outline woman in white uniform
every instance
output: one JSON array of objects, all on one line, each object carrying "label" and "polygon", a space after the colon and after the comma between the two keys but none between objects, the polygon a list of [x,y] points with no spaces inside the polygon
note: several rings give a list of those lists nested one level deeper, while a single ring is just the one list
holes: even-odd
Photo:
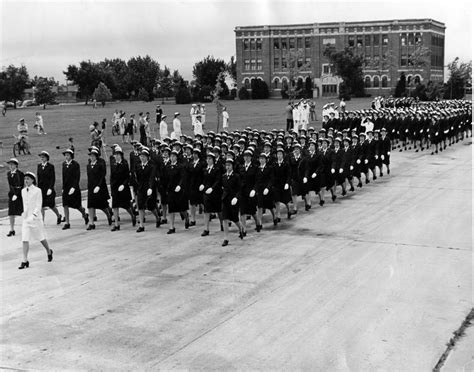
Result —
[{"label": "woman in white uniform", "polygon": [[29,266],[28,256],[29,248],[29,243],[32,238],[38,239],[44,247],[47,253],[49,263],[53,260],[53,252],[49,247],[43,222],[41,213],[42,207],[42,191],[35,185],[36,181],[36,176],[31,172],[26,172],[24,180],[25,182],[25,186],[22,190],[23,210],[22,216],[23,220],[22,229],[23,255],[23,260],[19,268],[20,269],[28,268]]}]

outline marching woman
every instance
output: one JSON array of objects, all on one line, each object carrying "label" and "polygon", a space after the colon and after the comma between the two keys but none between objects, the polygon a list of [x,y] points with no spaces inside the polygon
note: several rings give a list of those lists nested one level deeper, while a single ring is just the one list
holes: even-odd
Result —
[{"label": "marching woman", "polygon": [[[305,162],[302,155],[302,146],[297,142],[293,147],[293,155],[290,159],[291,175],[291,185],[293,204],[293,209],[292,214],[296,214],[298,209],[298,203],[297,199],[300,195],[304,201],[305,200],[306,192],[306,186],[304,182],[304,176],[306,167]],[[306,207],[307,211],[309,209]]]},{"label": "marching woman", "polygon": [[263,226],[262,220],[263,216],[263,210],[266,209],[270,210],[272,215],[274,225],[276,226],[278,222],[275,215],[275,205],[273,197],[273,186],[274,180],[273,173],[273,169],[267,165],[268,159],[268,155],[262,152],[259,157],[259,161],[260,165],[257,169],[256,176],[255,188],[257,195],[257,214],[258,224],[256,230],[259,233]]},{"label": "marching woman", "polygon": [[306,192],[305,199],[306,205],[305,209],[308,210],[311,208],[311,197],[310,193],[312,190],[315,194],[320,195],[320,182],[321,162],[321,158],[316,150],[316,142],[312,139],[309,144],[309,150],[308,155],[305,161],[305,170],[303,182],[306,178]]},{"label": "marching woman", "polygon": [[[381,157],[382,153],[382,146],[383,146],[382,142],[380,138],[380,131],[375,129],[374,133],[375,151],[375,168],[379,168],[379,176],[383,178],[382,165],[383,165]],[[422,145],[422,141],[420,136],[420,148]],[[418,129],[417,132],[419,131]]]},{"label": "marching woman", "polygon": [[223,226],[221,210],[222,180],[222,169],[215,164],[216,160],[216,156],[213,152],[209,152],[206,158],[207,166],[204,170],[202,183],[199,187],[199,190],[204,193],[203,195],[204,215],[205,229],[201,235],[202,236],[209,236],[209,231],[210,217],[211,213],[217,213],[221,224],[221,231],[223,231]]},{"label": "marching woman", "polygon": [[187,170],[188,176],[188,183],[189,201],[191,208],[191,215],[190,226],[196,226],[196,210],[203,202],[203,196],[201,191],[199,191],[199,188],[202,183],[203,174],[203,170],[204,164],[200,159],[201,151],[199,148],[194,148],[192,154],[192,161]]},{"label": "marching woman", "polygon": [[[354,190],[352,173],[354,168],[353,151],[350,147],[350,143],[351,141],[349,137],[343,138],[343,146],[342,153],[343,151],[342,163],[342,167],[343,171],[341,177],[343,177],[344,181],[347,179],[349,183],[350,187],[350,191],[353,192]],[[344,190],[346,189],[344,184]]]},{"label": "marching woman", "polygon": [[49,163],[50,157],[49,152],[43,151],[38,155],[41,159],[41,163],[37,166],[38,186],[42,192],[42,216],[44,221],[45,209],[47,208],[51,209],[55,213],[57,217],[57,225],[60,225],[62,221],[62,217],[57,208],[55,202],[56,193],[54,188],[55,184],[55,168],[53,164]]},{"label": "marching woman", "polygon": [[358,181],[357,187],[361,188],[362,186],[361,175],[361,163],[360,156],[362,149],[360,143],[358,142],[358,138],[359,138],[357,134],[353,134],[352,137],[352,142],[351,146],[352,154],[352,166],[353,164],[352,176],[355,177]]},{"label": "marching woman", "polygon": [[166,168],[170,165],[170,157],[171,149],[165,145],[161,150],[162,161],[160,162],[159,181],[157,189],[160,196],[160,201],[162,209],[162,213],[163,217],[161,220],[161,224],[167,224],[168,201],[168,197],[167,184],[168,183],[167,176]]},{"label": "marching woman", "polygon": [[276,153],[277,158],[274,167],[274,196],[276,211],[276,218],[279,223],[281,221],[280,216],[280,203],[284,204],[287,209],[287,216],[289,220],[292,214],[290,210],[289,204],[292,200],[290,187],[291,181],[291,169],[286,159],[284,158],[285,154],[285,149],[282,147],[278,147]]},{"label": "marching woman", "polygon": [[373,136],[373,131],[368,131],[367,133],[368,137],[366,141],[365,140],[366,145],[366,149],[367,171],[367,176],[368,174],[368,170],[370,170],[373,176],[373,180],[375,181],[377,179],[375,171],[376,163],[376,143]]},{"label": "marching woman", "polygon": [[170,228],[166,234],[171,234],[175,233],[175,217],[177,212],[182,215],[185,221],[185,228],[188,229],[189,227],[188,204],[188,200],[186,194],[186,181],[185,174],[186,172],[183,164],[178,162],[179,153],[175,150],[171,151],[171,152],[169,165],[165,169],[167,181],[168,205],[168,212],[170,216]]},{"label": "marching woman", "polygon": [[116,231],[120,230],[119,217],[119,208],[125,209],[130,215],[132,219],[132,225],[136,226],[136,216],[132,209],[130,185],[130,172],[128,164],[124,156],[122,148],[118,146],[114,148],[114,151],[113,155],[116,161],[111,162],[110,168],[111,172],[110,179],[110,184],[112,200],[112,207],[114,215],[115,224],[111,231]]},{"label": "marching woman", "polygon": [[320,154],[321,158],[321,170],[320,174],[321,178],[320,187],[321,187],[320,194],[320,205],[323,206],[325,202],[325,191],[330,191],[332,195],[332,200],[335,201],[336,197],[333,191],[334,179],[331,172],[332,166],[332,149],[328,148],[330,139],[325,137],[322,141],[322,146]]},{"label": "marching woman", "polygon": [[31,172],[26,172],[24,177],[25,185],[21,192],[22,196],[23,208],[22,218],[23,218],[22,228],[23,260],[18,268],[19,269],[29,268],[28,254],[29,250],[29,242],[32,237],[36,237],[41,243],[45,249],[48,257],[48,262],[53,261],[53,252],[49,247],[45,231],[41,213],[42,209],[42,190],[35,186],[36,180],[36,176]]},{"label": "marching woman", "polygon": [[368,174],[369,166],[368,168],[369,159],[367,158],[368,152],[368,147],[365,133],[359,133],[359,143],[360,147],[358,153],[358,163],[360,167],[360,173],[365,175],[365,182],[367,185],[370,181],[369,180]]},{"label": "marching woman", "polygon": [[390,161],[391,145],[391,141],[387,135],[387,131],[386,128],[382,128],[381,131],[381,136],[380,140],[381,146],[380,145],[381,151],[381,155],[380,155],[382,163],[380,170],[382,176],[382,169],[383,165],[385,165],[387,169],[387,174],[390,174]]},{"label": "marching woman", "polygon": [[80,211],[87,226],[89,222],[89,217],[85,209],[82,205],[82,200],[81,191],[79,186],[80,176],[80,166],[78,162],[74,160],[74,152],[70,149],[66,149],[63,153],[65,160],[62,165],[62,201],[65,217],[65,223],[62,230],[70,229],[70,218],[69,207]]},{"label": "marching woman", "polygon": [[110,226],[112,223],[112,218],[109,205],[107,200],[110,198],[106,182],[106,167],[104,159],[99,159],[99,151],[95,148],[91,148],[89,155],[89,159],[90,161],[87,166],[88,188],[88,205],[89,215],[92,222],[89,225],[86,230],[94,230],[95,226],[94,222],[96,215],[96,209],[102,210],[107,217]]},{"label": "marching woman", "polygon": [[7,175],[9,187],[8,198],[8,213],[10,225],[10,230],[7,236],[10,237],[15,235],[15,231],[14,227],[15,223],[15,216],[21,216],[23,211],[23,207],[22,196],[21,191],[24,185],[24,174],[18,168],[19,163],[16,158],[12,158],[6,163],[9,165],[10,169]]},{"label": "marching woman", "polygon": [[335,199],[336,189],[337,185],[342,187],[342,196],[345,196],[347,192],[345,186],[344,166],[343,162],[344,158],[344,153],[341,148],[341,139],[336,137],[334,144],[334,148],[332,156],[332,160],[331,173],[333,176],[334,183],[333,184],[333,202]]},{"label": "marching woman", "polygon": [[243,230],[243,235],[246,236],[246,221],[248,216],[252,216],[254,219],[257,227],[258,223],[256,213],[257,209],[255,185],[256,166],[252,162],[253,153],[249,150],[245,150],[243,154],[244,163],[240,166],[239,173],[241,180],[240,210],[242,230]]},{"label": "marching woman", "polygon": [[226,173],[222,176],[222,186],[223,190],[222,195],[222,214],[224,233],[224,240],[221,246],[227,246],[229,242],[229,222],[233,222],[238,227],[240,240],[244,238],[242,226],[239,220],[239,203],[241,187],[240,176],[233,171],[234,161],[232,158],[227,158],[225,162]]},{"label": "marching woman", "polygon": [[153,213],[156,219],[156,228],[160,227],[161,223],[157,207],[156,197],[155,176],[155,168],[150,161],[150,154],[148,148],[143,147],[140,154],[140,162],[135,169],[135,173],[137,184],[137,189],[136,193],[139,218],[139,226],[136,232],[139,233],[145,230],[144,226],[145,210],[147,209]]}]

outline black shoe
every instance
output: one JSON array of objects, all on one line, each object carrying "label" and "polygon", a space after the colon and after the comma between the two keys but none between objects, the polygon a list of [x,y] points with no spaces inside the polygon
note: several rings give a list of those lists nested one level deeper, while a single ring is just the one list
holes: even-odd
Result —
[{"label": "black shoe", "polygon": [[188,217],[186,217],[185,222],[185,229],[188,229],[190,225],[190,222]]},{"label": "black shoe", "polygon": [[435,153],[438,154],[438,150],[436,150]]},{"label": "black shoe", "polygon": [[7,237],[15,236],[15,231],[13,230],[12,231],[8,231],[10,232],[7,234]]},{"label": "black shoe", "polygon": [[201,237],[208,236],[209,234],[209,230],[205,230],[201,233]]},{"label": "black shoe", "polygon": [[29,266],[29,261],[25,261],[27,262],[21,262],[20,268],[19,266],[18,269],[21,269],[19,270],[26,268],[30,267]]},{"label": "black shoe", "polygon": [[262,230],[263,226],[261,225],[257,225],[256,230],[258,232],[260,232]]},{"label": "black shoe", "polygon": [[351,192],[354,192],[355,190],[353,186],[351,186],[350,189]]},{"label": "black shoe", "polygon": [[60,225],[62,221],[62,217],[61,214],[58,218],[57,216],[57,225]]},{"label": "black shoe", "polygon": [[195,226],[196,225],[196,221],[190,221],[189,224],[189,226]]},{"label": "black shoe", "polygon": [[84,217],[83,216],[85,223],[85,225],[88,225],[89,223],[89,217],[87,213],[86,213]]},{"label": "black shoe", "polygon": [[243,237],[246,237],[247,235],[247,231],[243,231],[242,235],[243,233]]},{"label": "black shoe", "polygon": [[379,176],[382,177],[383,177],[383,173],[381,171]]},{"label": "black shoe", "polygon": [[336,195],[332,195],[332,197],[331,198],[334,203],[336,199]]},{"label": "black shoe", "polygon": [[138,233],[146,231],[145,230],[145,228],[143,227],[139,227],[136,231]]},{"label": "black shoe", "polygon": [[50,253],[48,255],[48,262],[51,262],[53,259],[53,251],[54,250],[50,249]]},{"label": "black shoe", "polygon": [[324,200],[320,200],[320,202],[319,203],[321,207],[324,205],[325,201]]},{"label": "black shoe", "polygon": [[342,196],[345,196],[347,194],[346,190],[343,190],[342,192]]},{"label": "black shoe", "polygon": [[311,209],[311,205],[307,204],[305,206],[305,211],[309,211]]},{"label": "black shoe", "polygon": [[174,234],[176,232],[175,229],[176,228],[170,228],[167,233],[168,234]]},{"label": "black shoe", "polygon": [[273,221],[274,226],[277,226],[278,225],[278,221],[279,220],[275,219]]},{"label": "black shoe", "polygon": [[434,152],[432,150],[431,155],[434,155]]},{"label": "black shoe", "polygon": [[85,229],[89,231],[91,230],[95,230],[95,226],[96,225],[92,224],[90,225]]},{"label": "black shoe", "polygon": [[417,153],[419,150],[417,148],[415,152]]},{"label": "black shoe", "polygon": [[241,229],[239,232],[239,238],[242,240],[244,237],[244,233]]},{"label": "black shoe", "polygon": [[111,230],[112,232],[117,231],[121,230],[120,229],[120,226],[114,226]]},{"label": "black shoe", "polygon": [[374,181],[378,178],[374,175],[373,178]]},{"label": "black shoe", "polygon": [[161,222],[161,224],[167,224],[168,220],[167,222],[167,219],[162,219]]},{"label": "black shoe", "polygon": [[292,216],[291,212],[288,212],[287,214],[287,218],[290,219],[291,219],[291,215]]},{"label": "black shoe", "polygon": [[366,179],[365,183],[367,184],[370,183],[369,179]]},{"label": "black shoe", "polygon": [[278,224],[279,223],[281,222],[281,218],[279,216],[277,219]]},{"label": "black shoe", "polygon": [[228,240],[224,240],[222,244],[223,247],[228,245],[229,243],[229,241]]},{"label": "black shoe", "polygon": [[162,221],[158,220],[156,222],[156,228],[159,228],[161,226],[161,222]]},{"label": "black shoe", "polygon": [[66,225],[65,223],[62,229],[63,230],[71,229],[70,228],[70,224],[67,223]]}]

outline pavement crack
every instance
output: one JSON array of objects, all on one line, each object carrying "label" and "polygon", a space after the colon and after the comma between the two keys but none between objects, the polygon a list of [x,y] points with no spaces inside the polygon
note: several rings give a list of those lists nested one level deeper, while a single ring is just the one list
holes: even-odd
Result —
[{"label": "pavement crack", "polygon": [[433,369],[433,372],[439,372],[443,366],[448,357],[452,350],[455,346],[459,339],[465,335],[465,330],[471,325],[474,320],[474,309],[473,307],[461,324],[457,330],[453,332],[453,335],[447,344],[447,348],[446,349],[441,356]]}]

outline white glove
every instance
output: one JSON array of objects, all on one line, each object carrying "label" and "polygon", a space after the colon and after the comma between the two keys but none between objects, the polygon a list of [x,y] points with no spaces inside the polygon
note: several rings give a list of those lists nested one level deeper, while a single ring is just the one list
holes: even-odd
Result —
[{"label": "white glove", "polygon": [[335,173],[335,169],[331,169],[331,173],[334,174]]},{"label": "white glove", "polygon": [[13,195],[12,200],[12,201],[16,201],[17,200],[17,196],[15,195]]},{"label": "white glove", "polygon": [[74,188],[70,188],[68,195],[72,195],[75,191],[75,189]]},{"label": "white glove", "polygon": [[339,171],[339,173],[343,173],[343,168],[340,168]]},{"label": "white glove", "polygon": [[49,196],[52,194],[52,190],[50,189],[48,189],[46,195]]},{"label": "white glove", "polygon": [[409,131],[407,128],[405,132],[408,133]]},{"label": "white glove", "polygon": [[204,192],[209,195],[210,194],[212,193],[213,189],[211,188],[209,188]]},{"label": "white glove", "polygon": [[265,188],[263,191],[263,195],[267,195],[269,192],[268,188]]},{"label": "white glove", "polygon": [[99,186],[96,186],[93,191],[94,194],[95,192],[95,194],[99,192],[100,188]]},{"label": "white glove", "polygon": [[237,199],[235,196],[231,201],[231,205],[235,206],[237,203]]},{"label": "white glove", "polygon": [[375,155],[375,159],[378,159],[378,155]]},{"label": "white glove", "polygon": [[390,155],[390,152],[387,152],[387,155]]},{"label": "white glove", "polygon": [[202,183],[199,187],[199,191],[203,191],[204,190],[204,186]]},{"label": "white glove", "polygon": [[435,135],[438,136],[438,132],[436,132]]},{"label": "white glove", "polygon": [[385,156],[383,155],[381,155],[381,159],[384,160],[385,158]]},{"label": "white glove", "polygon": [[356,162],[358,163],[356,164],[360,164],[361,162],[361,160],[359,158]]},{"label": "white glove", "polygon": [[422,133],[423,133],[424,130],[423,129],[419,132]]},{"label": "white glove", "polygon": [[124,185],[120,185],[118,188],[118,191],[121,192],[124,190]]},{"label": "white glove", "polygon": [[313,178],[316,178],[317,174],[315,173],[313,173],[311,177],[311,178],[315,179]]},{"label": "white glove", "polygon": [[368,159],[365,159],[364,162],[366,164],[368,164]]},{"label": "white glove", "polygon": [[252,199],[254,197],[256,192],[254,191],[256,190],[251,190],[249,194],[249,195]]},{"label": "white glove", "polygon": [[150,187],[147,191],[147,196],[151,196],[152,194],[152,190]]},{"label": "white glove", "polygon": [[178,185],[175,189],[175,192],[179,192],[181,189],[182,188]]},{"label": "white glove", "polygon": [[351,164],[350,169],[351,170],[355,169],[354,168]]},{"label": "white glove", "polygon": [[287,190],[289,189],[289,186],[287,182],[284,186],[284,189]]},{"label": "white glove", "polygon": [[303,183],[307,183],[308,181],[308,180],[305,176],[303,179]]}]

